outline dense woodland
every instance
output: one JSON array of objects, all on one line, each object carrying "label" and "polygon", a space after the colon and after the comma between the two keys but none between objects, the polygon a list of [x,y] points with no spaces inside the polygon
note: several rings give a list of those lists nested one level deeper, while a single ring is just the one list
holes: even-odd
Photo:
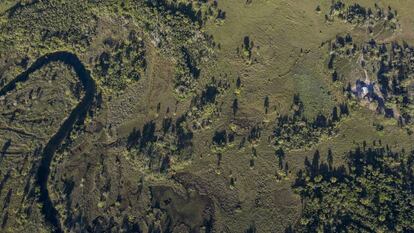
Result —
[{"label": "dense woodland", "polygon": [[308,120],[304,115],[304,105],[299,95],[295,95],[293,99],[293,103],[291,107],[289,115],[281,115],[276,120],[276,124],[273,135],[273,140],[275,145],[285,149],[295,149],[307,147],[310,147],[318,143],[320,137],[325,134],[325,135],[332,136],[335,132],[335,126],[340,120],[342,118],[350,114],[346,103],[333,107],[331,115],[326,116],[322,113],[320,113],[312,120]]},{"label": "dense woodland", "polygon": [[305,159],[305,169],[298,172],[294,188],[301,196],[304,207],[302,217],[298,224],[298,232],[347,232],[351,231],[370,232],[413,232],[414,210],[414,167],[413,152],[400,151],[396,152],[390,149],[388,145],[382,146],[380,142],[374,142],[375,146],[369,146],[364,142],[362,146],[350,151],[346,155],[346,166],[335,167],[331,151],[325,156],[321,156],[317,150],[312,159]]}]

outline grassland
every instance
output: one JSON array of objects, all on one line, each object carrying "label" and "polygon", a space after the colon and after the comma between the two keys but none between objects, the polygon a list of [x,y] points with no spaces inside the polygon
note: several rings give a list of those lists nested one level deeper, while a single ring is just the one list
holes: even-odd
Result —
[{"label": "grassland", "polygon": [[[11,15],[10,10],[18,1],[0,2],[0,89],[44,54],[57,51],[69,51],[77,55],[95,80],[98,90],[88,114],[78,122],[54,155],[47,186],[63,232],[283,232],[295,229],[299,232],[316,232],[318,228],[307,228],[301,221],[311,208],[304,208],[304,197],[293,187],[299,171],[305,169],[305,158],[311,159],[317,150],[322,155],[332,152],[334,168],[347,164],[350,150],[372,144],[384,146],[396,152],[413,150],[413,124],[399,125],[398,120],[369,109],[354,96],[349,97],[344,91],[348,82],[353,82],[362,74],[355,58],[336,60],[335,67],[342,79],[333,82],[329,61],[331,57],[330,45],[340,36],[350,35],[358,46],[374,38],[378,43],[405,42],[414,47],[414,22],[410,0],[388,1],[342,1],[347,5],[357,2],[361,6],[388,10],[388,6],[397,11],[398,26],[397,30],[380,29],[371,35],[365,25],[350,23],[331,13],[331,1],[251,0],[247,1],[225,0],[216,4],[212,1],[183,1],[191,4],[168,1],[124,1],[26,1]],[[35,178],[43,148],[85,93],[71,69],[59,63],[40,69],[8,95],[0,96],[0,150],[0,200],[4,200],[0,214],[0,232],[50,232],[50,223],[44,217]],[[299,96],[304,109],[297,121],[288,121],[287,129],[302,125],[297,134],[284,131],[283,138],[293,140],[275,143],[283,137],[275,134],[282,116],[293,117],[299,110],[293,96]],[[333,109],[345,105],[348,112],[334,120]],[[26,96],[39,88],[42,93],[37,99]],[[319,124],[318,115],[332,123]],[[323,155],[320,162],[329,162]]]}]

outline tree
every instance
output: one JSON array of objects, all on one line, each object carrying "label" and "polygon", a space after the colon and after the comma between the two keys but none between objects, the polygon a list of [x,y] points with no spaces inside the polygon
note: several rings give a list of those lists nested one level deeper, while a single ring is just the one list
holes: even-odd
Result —
[{"label": "tree", "polygon": [[264,100],[265,113],[267,114],[268,113],[268,109],[270,104],[269,102],[269,98],[267,95]]},{"label": "tree", "polygon": [[241,80],[239,76],[236,81],[236,87],[239,88],[241,87]]},{"label": "tree", "polygon": [[285,157],[285,154],[282,148],[280,148],[276,150],[275,153],[276,157],[278,158],[279,164],[279,168],[282,168],[283,166],[283,161]]},{"label": "tree", "polygon": [[328,149],[327,162],[328,162],[329,170],[332,170],[333,168],[333,154],[331,148]]},{"label": "tree", "polygon": [[414,185],[413,172],[411,168],[414,164],[414,150],[410,153],[391,151],[389,147],[368,147],[364,150],[358,147],[346,153],[346,161],[348,168],[342,167],[333,167],[332,151],[328,151],[328,170],[326,164],[320,161],[318,152],[316,152],[312,163],[305,159],[305,169],[298,172],[296,181],[293,187],[295,191],[299,193],[304,203],[300,225],[295,226],[295,232],[354,232],[356,228],[358,232],[413,232],[414,210],[412,200],[414,200]]},{"label": "tree", "polygon": [[227,134],[226,130],[221,130],[223,131],[216,131],[213,137],[213,142],[215,145],[224,146],[226,143],[227,145]]},{"label": "tree", "polygon": [[336,122],[339,121],[338,112],[337,108],[338,107],[334,106],[332,112],[332,117],[331,115],[332,121],[332,122]]},{"label": "tree", "polygon": [[252,224],[251,224],[247,230],[246,229],[245,233],[256,233],[256,227],[254,223]]},{"label": "tree", "polygon": [[235,99],[233,101],[232,108],[234,117],[235,116],[237,112],[239,107],[238,105],[238,101],[239,100]]},{"label": "tree", "polygon": [[332,73],[332,81],[335,82],[338,80],[338,74],[336,70]]}]

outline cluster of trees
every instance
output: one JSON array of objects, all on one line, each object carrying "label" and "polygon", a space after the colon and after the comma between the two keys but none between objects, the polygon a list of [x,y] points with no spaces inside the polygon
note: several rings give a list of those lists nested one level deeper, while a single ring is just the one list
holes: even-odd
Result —
[{"label": "cluster of trees", "polygon": [[197,66],[197,61],[196,56],[192,55],[189,49],[185,47],[181,48],[180,56],[177,62],[175,69],[175,86],[176,90],[180,95],[184,96],[188,93],[195,90],[197,84],[196,81],[199,77],[200,73],[200,69]]},{"label": "cluster of trees", "polygon": [[185,116],[180,116],[174,123],[172,118],[165,118],[160,129],[157,129],[156,123],[152,121],[148,122],[143,126],[142,130],[134,128],[128,137],[126,143],[126,145],[129,151],[138,155],[143,155],[150,170],[161,172],[165,172],[169,169],[172,155],[176,157],[177,161],[189,159],[191,157],[192,149],[192,143],[193,133],[187,125]]},{"label": "cluster of trees", "polygon": [[218,5],[217,1],[204,1],[182,0],[178,1],[174,0],[161,0],[159,1],[149,0],[128,3],[124,10],[131,12],[135,17],[136,15],[144,26],[144,30],[148,32],[152,38],[152,43],[166,53],[170,55],[178,56],[183,46],[191,50],[196,50],[202,53],[209,53],[208,51],[214,43],[212,36],[200,31],[205,21],[200,25],[198,18],[198,9],[203,14],[204,10],[207,14],[216,14],[218,19],[225,17],[225,13],[218,9]]},{"label": "cluster of trees", "polygon": [[376,71],[377,81],[385,104],[384,108],[390,108],[388,109],[397,108],[400,112],[398,120],[401,126],[412,122],[412,118],[414,115],[413,107],[412,90],[407,89],[406,84],[407,82],[411,81],[414,73],[414,48],[405,43],[401,45],[395,42],[388,44],[378,44],[373,40],[372,40],[362,48],[362,53],[368,58],[368,62],[377,67]]},{"label": "cluster of trees", "polygon": [[[136,30],[146,32],[146,39],[154,44],[165,55],[176,58],[176,72],[177,88],[179,95],[186,97],[196,87],[194,79],[198,77],[201,60],[208,61],[207,57],[212,56],[212,52],[215,45],[213,38],[200,30],[199,20],[192,21],[193,16],[200,17],[204,25],[204,19],[213,18],[220,20],[225,19],[225,13],[218,8],[217,1],[174,1],[170,0],[156,1],[134,1],[130,2],[109,0],[110,1],[91,1],[86,4],[80,3],[70,3],[66,1],[54,2],[38,2],[23,7],[18,3],[9,16],[8,23],[1,26],[2,35],[0,39],[5,45],[2,52],[6,54],[8,50],[25,54],[38,54],[39,48],[53,50],[62,49],[62,46],[71,48],[83,54],[95,40],[98,28],[97,22],[101,16],[106,17],[105,14],[116,15],[136,26]],[[125,87],[129,81],[138,79],[145,68],[144,50],[141,41],[135,41],[130,39],[124,42],[116,42],[114,46],[119,48],[115,50],[106,44],[107,50],[99,56],[91,66],[96,66],[97,77],[101,77],[102,84],[119,89]],[[19,37],[19,45],[13,42]]]},{"label": "cluster of trees", "polygon": [[104,40],[105,51],[100,54],[96,59],[95,71],[98,75],[97,76],[102,85],[117,90],[122,90],[127,86],[129,82],[139,80],[146,67],[146,50],[144,40],[140,37],[136,31],[132,30],[129,34],[127,40],[119,41],[112,38],[108,38]]},{"label": "cluster of trees", "polygon": [[[175,69],[174,80],[176,93],[181,98],[187,98],[196,92],[198,87],[198,79],[201,71],[200,67],[204,64],[209,62],[209,58],[213,56],[213,51],[216,44],[211,36],[199,29],[211,18],[220,21],[225,18],[225,12],[219,9],[217,1],[197,1],[189,0],[179,1],[167,0],[157,1],[147,0],[140,3],[135,3],[129,6],[140,19],[150,37],[152,43],[164,54],[168,56],[174,57],[175,65]],[[148,15],[148,17],[141,17],[142,14]]]},{"label": "cluster of trees", "polygon": [[194,98],[193,100],[193,104],[199,108],[201,108],[208,104],[216,103],[216,98],[219,93],[220,93],[218,87],[213,84],[209,84],[211,85],[206,85],[205,89],[202,92],[200,97],[198,98]]},{"label": "cluster of trees", "polygon": [[181,14],[190,19],[193,23],[197,23],[200,25],[204,25],[210,20],[224,20],[226,17],[226,13],[222,10],[218,8],[218,1],[216,0],[211,1],[199,0],[183,0],[179,1],[173,0],[156,0],[158,1],[150,0],[144,0],[148,6],[156,7],[160,10],[169,12],[171,14]]},{"label": "cluster of trees", "polygon": [[364,141],[363,146],[347,153],[347,161],[346,166],[337,167],[333,166],[333,157],[332,150],[328,152],[324,163],[321,158],[320,153],[316,151],[311,162],[306,157],[304,170],[299,171],[293,188],[299,193],[302,199],[303,207],[302,216],[296,227],[298,232],[351,232],[355,231],[362,232],[414,232],[414,152],[407,153],[403,150],[399,152],[392,151],[387,147],[368,147]]},{"label": "cluster of trees", "polygon": [[237,55],[238,55],[246,61],[246,63],[250,64],[254,61],[258,61],[257,60],[256,58],[253,58],[253,55],[254,43],[249,36],[245,36],[243,39],[243,42],[240,47],[237,47],[236,50]]},{"label": "cluster of trees", "polygon": [[249,37],[250,36],[245,36],[243,40],[242,48],[242,52],[243,56],[249,59],[251,59],[252,54],[252,50],[254,46],[253,40],[252,42]]},{"label": "cluster of trees", "polygon": [[[179,93],[185,95],[195,89],[194,79],[198,77],[200,71],[197,67],[201,57],[210,56],[212,48],[215,44],[212,38],[199,30],[200,26],[193,17],[201,17],[200,21],[210,17],[220,20],[225,18],[225,13],[218,8],[217,1],[176,1],[164,0],[162,1],[136,1],[132,2],[100,1],[92,1],[87,4],[62,2],[37,2],[26,7],[16,7],[10,15],[9,23],[0,29],[3,33],[1,41],[10,41],[24,36],[22,44],[33,45],[35,50],[41,47],[49,47],[53,50],[62,47],[57,41],[62,41],[70,47],[84,51],[89,47],[96,34],[98,17],[95,12],[105,12],[101,9],[117,13],[121,10],[127,12],[125,20],[129,20],[129,17],[138,17],[139,23],[137,29],[148,32],[148,39],[158,47],[166,55],[175,57],[177,62],[176,67],[176,87]],[[145,51],[142,40],[137,36],[125,42],[114,42],[109,39],[105,45],[107,49],[96,60],[95,70],[102,85],[117,89],[123,89],[129,81],[138,79],[145,68]],[[28,53],[18,46],[17,50],[22,49],[22,53]],[[40,12],[48,12],[46,15]],[[22,32],[16,30],[21,28]]]},{"label": "cluster of trees", "polygon": [[[335,60],[337,56],[342,57],[351,57],[355,55],[357,51],[357,47],[356,46],[353,42],[353,37],[349,34],[344,35],[346,36],[337,35],[335,40],[330,43],[330,52],[331,52],[328,64],[328,69],[333,70],[332,79],[333,81],[337,81],[337,74],[335,69],[334,71]],[[335,75],[336,72],[336,77]]]},{"label": "cluster of trees", "polygon": [[[173,14],[145,7],[143,1],[98,1],[74,2],[62,0],[63,1],[34,1],[30,4],[14,9],[6,23],[0,26],[1,35],[0,40],[3,44],[1,51],[3,55],[11,51],[19,56],[19,52],[29,56],[53,50],[64,49],[75,51],[84,57],[88,57],[91,51],[88,47],[96,41],[96,24],[100,17],[115,19],[111,22],[106,21],[104,30],[120,27],[111,23],[121,19],[130,27],[136,27],[136,30],[146,30],[146,35],[164,53],[179,60],[191,74],[196,74],[200,59],[210,52],[211,39],[201,32],[197,23],[190,22],[187,16]],[[165,119],[162,128],[154,122],[148,122],[142,129],[136,129],[128,139],[128,146],[131,154],[144,155],[145,161],[151,169],[162,171],[167,170],[170,164],[169,157],[178,155],[178,160],[190,155],[192,133],[189,129],[185,118]],[[121,42],[105,41],[107,53],[97,58],[96,62],[104,75],[97,75],[96,79],[104,76],[130,80],[136,80],[140,74],[139,69],[145,69],[145,62],[141,55],[145,54],[140,40],[134,41],[128,39]],[[73,216],[75,224],[82,224],[81,228],[75,228],[75,232],[81,229],[92,232],[107,230],[119,223],[117,217],[104,219],[100,217],[92,220],[93,227],[84,229],[85,224],[89,224],[91,220],[84,217],[88,214],[83,213],[78,216]],[[20,224],[20,229],[30,227],[27,222],[40,219],[36,209],[36,203],[33,199],[33,206],[18,211],[24,216],[29,215],[24,221],[16,220]],[[2,226],[9,224],[11,219],[14,223],[15,207],[11,201],[10,206],[10,211],[3,209],[0,222]],[[139,231],[131,222],[125,222],[126,230]],[[69,193],[73,186],[70,182],[66,185],[64,193]],[[216,18],[221,19],[225,17],[225,12],[219,12]],[[3,197],[8,196],[7,189],[3,189]],[[91,59],[88,64],[91,68],[94,64]],[[114,86],[118,87],[119,83],[107,83]],[[13,188],[13,197],[18,192]],[[183,47],[187,49],[189,56],[187,56]],[[33,182],[27,182],[30,189]],[[28,177],[35,173],[30,171]],[[150,227],[154,232],[158,230]],[[34,222],[32,226],[40,223]],[[139,62],[134,61],[135,57]]]},{"label": "cluster of trees", "polygon": [[218,78],[212,77],[210,81],[206,84],[202,90],[193,97],[191,103],[189,112],[187,114],[189,118],[193,121],[192,128],[195,130],[204,128],[212,124],[214,117],[219,115],[221,111],[221,107],[217,98],[227,90],[230,88],[230,84],[227,78],[227,74],[220,74]]},{"label": "cluster of trees", "polygon": [[274,143],[277,147],[281,147],[287,149],[294,149],[308,147],[318,142],[321,135],[325,134],[332,135],[335,124],[340,120],[340,118],[349,114],[349,110],[347,104],[340,104],[339,108],[335,106],[332,110],[332,113],[328,116],[323,115],[325,114],[320,113],[311,121],[306,118],[304,114],[304,107],[303,103],[300,99],[299,95],[295,95],[293,99],[293,103],[291,107],[291,115],[281,115],[277,118],[275,127],[273,133],[273,137]]},{"label": "cluster of trees", "polygon": [[390,7],[389,6],[387,11],[381,8],[376,4],[374,5],[374,9],[364,7],[357,3],[352,4],[348,6],[341,0],[337,0],[332,2],[331,8],[329,14],[325,15],[326,21],[332,21],[336,17],[349,23],[362,26],[367,26],[369,31],[372,32],[372,27],[378,24],[382,24],[388,29],[392,31],[397,30],[398,24],[396,17],[398,12]]},{"label": "cluster of trees", "polygon": [[234,133],[230,132],[229,133],[225,130],[215,131],[214,135],[212,139],[213,145],[219,146],[222,147],[230,143],[234,142],[235,137]]},{"label": "cluster of trees", "polygon": [[[394,117],[398,116],[400,126],[411,123],[414,115],[412,93],[407,84],[412,81],[414,70],[414,48],[405,43],[400,44],[396,42],[388,43],[377,43],[373,38],[368,42],[361,45],[356,45],[353,41],[351,36],[348,33],[345,37],[337,36],[336,40],[332,42],[330,47],[331,55],[328,63],[328,67],[332,72],[332,80],[336,81],[342,78],[335,68],[335,60],[337,57],[351,59],[351,60],[358,59],[361,69],[375,77],[377,80],[371,80],[371,83],[364,83],[367,85],[378,85],[378,91],[375,87],[370,94],[371,100],[378,104],[377,111],[390,117]],[[350,83],[348,82],[347,87],[344,87],[344,92],[349,98],[353,95],[357,95],[353,91]],[[360,78],[365,81],[366,77],[363,76]]]},{"label": "cluster of trees", "polygon": [[279,170],[277,170],[275,175],[278,180],[281,180],[289,175],[289,165],[287,161],[285,161],[285,156],[286,156],[284,151],[280,146],[275,152],[275,156],[278,161],[278,164]]},{"label": "cluster of trees", "polygon": [[260,140],[262,128],[261,129],[260,125],[256,125],[251,128],[247,138],[248,141],[253,144],[257,142],[259,140]]},{"label": "cluster of trees", "polygon": [[368,62],[377,62],[376,68],[378,81],[381,86],[381,91],[384,96],[388,96],[388,93],[397,95],[403,92],[400,82],[404,81],[412,76],[414,69],[414,48],[404,42],[402,46],[396,42],[388,44],[381,43],[379,44],[372,38],[368,43],[362,46],[361,51],[366,60],[361,66],[366,66]]},{"label": "cluster of trees", "polygon": [[[68,4],[64,2],[49,2],[33,1],[33,3],[24,4],[18,3],[13,7],[10,8],[8,14],[9,23],[5,27],[1,27],[2,34],[7,33],[11,36],[24,40],[28,40],[30,44],[49,42],[57,38],[70,44],[72,43],[84,46],[88,45],[91,41],[91,37],[96,31],[96,18],[94,18],[90,10],[90,3],[74,3]],[[20,38],[24,35],[18,34],[13,34],[16,32],[16,28],[24,32],[29,33],[27,38]]]}]

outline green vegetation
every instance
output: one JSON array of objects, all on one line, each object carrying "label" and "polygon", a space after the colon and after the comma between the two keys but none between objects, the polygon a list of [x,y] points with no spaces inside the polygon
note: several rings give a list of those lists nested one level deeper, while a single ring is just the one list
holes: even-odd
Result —
[{"label": "green vegetation", "polygon": [[143,40],[135,31],[131,31],[126,42],[122,42],[116,41],[110,38],[105,39],[104,42],[105,49],[110,50],[101,53],[97,59],[98,61],[95,68],[101,83],[101,85],[113,88],[118,91],[125,89],[128,83],[139,80],[146,68],[145,52],[145,45]]},{"label": "green vegetation", "polygon": [[298,232],[348,232],[352,231],[367,232],[410,232],[414,230],[413,225],[414,220],[413,163],[413,152],[394,152],[389,149],[388,144],[385,148],[380,146],[371,148],[366,146],[365,141],[363,147],[347,153],[347,167],[334,167],[332,152],[328,152],[326,163],[321,161],[319,151],[315,152],[312,161],[305,159],[305,170],[298,173],[294,188],[301,196],[304,208],[298,227]]},{"label": "green vegetation", "polygon": [[351,4],[348,7],[342,0],[336,0],[332,1],[332,5],[330,10],[329,15],[325,15],[326,20],[331,21],[337,18],[351,24],[361,27],[367,27],[369,33],[373,33],[375,29],[381,28],[386,30],[395,31],[399,26],[397,18],[397,10],[392,9],[389,5],[387,11],[375,4],[373,9],[364,7],[357,3]]},{"label": "green vegetation", "polygon": [[[300,1],[280,0],[135,0],[131,1],[103,0],[76,1],[60,0],[0,0],[0,232],[141,232],[145,233],[178,232],[410,232],[414,231],[413,207],[414,75],[414,24],[411,1],[369,0]],[[89,85],[80,77],[90,77]]]},{"label": "green vegetation", "polygon": [[296,149],[310,147],[318,143],[321,136],[324,134],[331,136],[335,133],[335,125],[339,122],[342,117],[349,115],[349,110],[347,105],[343,104],[338,107],[334,107],[331,114],[328,118],[321,113],[319,113],[313,121],[309,121],[304,115],[304,105],[299,96],[295,95],[294,97],[290,115],[283,115],[278,117],[277,120],[273,135],[275,146],[286,149]]},{"label": "green vegetation", "polygon": [[[349,98],[354,98],[361,103],[365,104],[388,117],[393,117],[397,119],[400,126],[408,125],[412,123],[413,108],[411,91],[409,90],[410,86],[413,81],[413,66],[414,49],[404,42],[402,46],[396,42],[379,44],[373,39],[366,43],[359,44],[354,42],[351,35],[348,34],[344,37],[338,36],[330,45],[331,49],[331,53],[328,65],[329,69],[333,70],[332,77],[332,81],[342,81],[345,95]],[[337,72],[337,65],[343,62],[355,62],[360,66],[354,67],[359,72],[357,77],[350,77],[356,74],[355,70],[348,72]]]}]

